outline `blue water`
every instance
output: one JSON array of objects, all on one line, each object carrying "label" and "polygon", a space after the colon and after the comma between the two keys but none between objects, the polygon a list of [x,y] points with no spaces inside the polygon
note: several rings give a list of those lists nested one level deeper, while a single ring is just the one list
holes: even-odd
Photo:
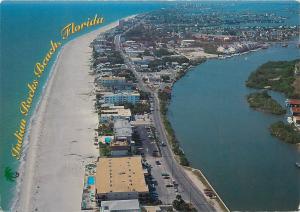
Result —
[{"label": "blue water", "polygon": [[[300,198],[299,171],[295,166],[295,162],[300,160],[299,149],[295,146],[284,143],[271,136],[268,130],[269,125],[278,120],[283,120],[285,116],[276,116],[255,111],[249,107],[245,97],[252,89],[245,88],[245,81],[249,75],[253,71],[260,65],[270,60],[289,60],[300,58],[300,51],[294,44],[287,48],[283,48],[279,45],[268,49],[224,60],[210,60],[194,68],[184,77],[175,84],[168,115],[177,136],[185,152],[193,167],[201,169],[221,196],[231,210],[295,210],[298,206]],[[284,95],[272,92],[277,100],[285,101]]]},{"label": "blue water", "polygon": [[[7,165],[16,171],[19,163],[10,156],[10,147],[17,142],[13,135],[18,126],[21,116],[19,110],[19,103],[27,97],[27,83],[33,81],[33,68],[36,62],[41,60],[50,48],[49,44],[51,40],[57,41],[61,39],[59,34],[61,29],[70,22],[80,23],[95,16],[95,14],[102,15],[105,20],[104,25],[112,22],[129,15],[146,12],[168,6],[168,3],[160,3],[117,2],[111,3],[107,2],[97,3],[93,2],[87,3],[78,2],[68,3],[44,3],[34,2],[30,3],[12,2],[2,2],[0,11],[1,29],[1,47],[0,98],[1,102],[0,107],[0,120],[1,120],[0,133],[0,205],[3,209],[8,210],[10,206],[16,184],[9,182],[3,178],[4,169]],[[36,104],[43,85],[49,73],[49,69],[55,58],[54,56],[44,74],[35,97],[33,105]],[[89,30],[84,30],[80,33],[76,34],[77,36]]]},{"label": "blue water", "polygon": [[93,176],[89,176],[88,179],[87,183],[89,184],[87,185],[94,185],[95,183],[95,177]]},{"label": "blue water", "polygon": [[[17,142],[13,135],[21,118],[19,111],[19,103],[27,97],[27,83],[33,79],[33,68],[35,63],[43,58],[49,48],[49,40],[60,40],[59,33],[62,27],[71,22],[79,23],[96,14],[104,16],[105,20],[104,25],[126,16],[172,6],[178,3],[166,2],[103,2],[99,3],[91,2],[84,3],[80,2],[64,3],[45,3],[35,2],[29,3],[15,2],[3,2],[0,6],[0,30],[1,34],[0,41],[0,121],[0,206],[7,211],[10,207],[15,189],[15,183],[8,182],[3,177],[3,170],[7,165],[17,171],[19,163],[10,156],[10,147]],[[234,98],[234,103],[227,106],[233,108],[222,115],[221,110],[213,111],[198,105],[202,102],[209,105],[218,103],[225,104],[218,107],[226,106],[221,87],[211,84],[212,88],[204,86],[209,83],[209,74],[215,74],[211,78],[226,77],[222,75],[223,71],[208,71],[206,81],[201,81],[190,82],[190,74],[176,85],[174,93],[175,97],[171,107],[171,113],[177,106],[179,111],[183,106],[177,103],[176,96],[180,97],[180,84],[186,82],[187,92],[190,86],[204,83],[201,92],[208,92],[205,95],[199,91],[200,100],[195,97],[195,102],[188,98],[183,100],[189,102],[191,107],[197,115],[191,114],[191,120],[181,119],[180,112],[175,112],[176,116],[172,121],[180,139],[183,143],[184,149],[194,165],[204,169],[208,176],[218,188],[222,190],[222,183],[228,180],[218,176],[227,176],[225,170],[236,172],[237,166],[231,160],[243,160],[240,150],[249,146],[249,151],[255,153],[251,143],[237,149],[230,149],[231,141],[237,143],[227,131],[227,137],[221,136],[223,146],[227,151],[219,151],[221,156],[210,154],[201,154],[201,160],[194,155],[198,152],[211,148],[210,153],[220,144],[211,142],[212,144],[208,146],[200,142],[195,132],[204,130],[190,130],[193,140],[186,139],[186,126],[179,126],[179,122],[186,122],[191,123],[197,117],[202,120],[210,124],[201,123],[213,134],[218,133],[223,136],[222,117],[232,119],[230,115],[237,117],[231,125],[243,126],[237,123],[245,124],[245,117],[236,114],[240,112],[246,112],[251,114],[251,118],[263,116],[256,113],[250,112],[244,108],[239,110],[240,104],[248,108],[241,98],[245,92],[242,83],[247,74],[242,75],[238,72],[233,72],[236,67],[234,62],[229,71],[238,74],[236,81],[223,82],[220,78],[218,83],[223,83],[225,87],[231,87],[226,83],[240,83],[238,88],[242,94],[232,93],[238,98]],[[220,2],[215,3],[203,3],[204,7],[215,9],[219,8],[232,12],[236,10],[253,10],[262,12],[275,10],[281,8],[278,13],[290,16],[289,8],[298,8],[299,4],[290,2],[280,3],[245,3],[232,2],[224,4],[220,8]],[[241,208],[250,204],[245,204],[244,195],[235,195],[241,193],[239,183],[235,186],[225,186],[221,193],[224,198],[234,208]],[[278,149],[279,159],[282,150],[290,154],[286,160],[291,162],[294,154],[294,148],[277,142],[276,147],[267,147]],[[36,94],[29,118],[41,92],[43,82],[45,82],[49,73],[49,69],[55,58],[54,56],[44,74]],[[264,132],[257,131],[257,140],[268,139],[266,127],[256,126]],[[254,176],[263,170],[265,161],[259,165],[260,169],[251,169],[250,175]],[[278,196],[282,197],[281,186],[289,185],[288,180],[294,180],[288,177],[280,184]],[[222,156],[230,155],[230,163],[231,169],[224,165]],[[298,17],[291,16],[289,24],[297,24],[299,21]],[[203,110],[215,115],[203,120],[207,114],[202,115]],[[258,198],[251,196],[250,200],[254,207]],[[87,32],[89,30],[84,30],[71,38]],[[253,65],[245,72],[249,72],[257,65]],[[211,61],[203,65],[203,67],[216,62]],[[218,98],[221,94],[222,98],[214,101],[213,96]],[[196,129],[202,129],[202,125],[196,125]],[[283,208],[290,204],[284,201]],[[287,174],[295,176],[289,169]],[[244,177],[237,171],[238,178]],[[198,67],[193,73],[199,74]],[[220,93],[220,95],[214,94],[213,90]],[[269,117],[263,123],[269,123]],[[294,196],[290,200],[294,205]],[[279,51],[273,55],[283,54]],[[199,112],[195,108],[202,107]],[[267,157],[275,157],[274,153]],[[295,186],[290,190],[295,192]],[[258,200],[258,207],[262,204]],[[248,157],[244,156],[248,160],[252,161]],[[266,184],[275,185],[272,182]],[[200,137],[203,143],[204,138]],[[285,199],[290,195],[286,194]],[[274,198],[279,203],[278,198]],[[193,156],[197,158],[192,160]],[[224,167],[219,169],[216,167]]]}]

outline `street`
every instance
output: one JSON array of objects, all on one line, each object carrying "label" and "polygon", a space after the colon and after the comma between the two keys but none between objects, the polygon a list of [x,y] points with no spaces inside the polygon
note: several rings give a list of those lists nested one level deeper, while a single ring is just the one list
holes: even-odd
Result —
[{"label": "street", "polygon": [[[198,211],[214,211],[214,208],[208,203],[199,189],[198,189],[187,175],[183,169],[177,162],[174,157],[171,146],[169,145],[166,132],[164,127],[162,123],[159,105],[159,101],[157,93],[152,91],[146,86],[145,86],[136,69],[128,57],[123,51],[120,44],[121,35],[116,35],[115,39],[115,43],[116,49],[120,50],[121,53],[128,68],[132,71],[136,78],[138,82],[138,86],[142,91],[151,93],[151,95],[153,98],[153,109],[152,116],[153,124],[158,132],[157,136],[158,136],[159,141],[163,141],[166,145],[165,147],[161,147],[162,158],[159,160],[163,161],[160,169],[150,159],[149,162],[153,168],[154,175],[159,179],[162,177],[161,174],[164,170],[170,173],[171,179],[178,183],[180,195],[187,201],[191,201],[191,202]],[[164,187],[161,187],[162,190],[157,192],[161,195],[159,198],[166,201],[170,203],[168,197],[176,198],[169,194],[169,190],[174,189],[173,187],[168,188]],[[163,198],[167,196],[167,199]]]}]

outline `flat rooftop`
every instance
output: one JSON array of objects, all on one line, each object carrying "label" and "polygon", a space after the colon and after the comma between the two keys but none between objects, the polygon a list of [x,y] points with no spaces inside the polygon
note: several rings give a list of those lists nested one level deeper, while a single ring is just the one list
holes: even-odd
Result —
[{"label": "flat rooftop", "polygon": [[122,116],[131,116],[131,112],[130,109],[117,108],[115,109],[109,109],[101,110],[101,116],[119,115]]},{"label": "flat rooftop", "polygon": [[130,137],[132,134],[132,130],[131,125],[128,120],[120,119],[118,119],[114,121],[114,132],[115,136],[120,137]]},{"label": "flat rooftop", "polygon": [[122,200],[106,201],[102,201],[101,203],[101,207],[104,208],[104,211],[116,211],[133,210],[139,210],[140,208],[139,201],[136,199],[132,199],[134,200]]},{"label": "flat rooftop", "polygon": [[145,182],[144,173],[141,162],[141,156],[136,156],[132,157],[128,157],[106,158],[99,158],[99,161],[97,162],[96,175],[96,192],[102,194],[112,192],[136,192],[143,193],[148,192],[148,188]]}]

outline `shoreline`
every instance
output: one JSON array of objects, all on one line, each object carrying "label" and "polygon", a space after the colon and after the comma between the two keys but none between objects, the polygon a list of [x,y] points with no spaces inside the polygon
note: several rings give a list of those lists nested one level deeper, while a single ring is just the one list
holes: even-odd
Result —
[{"label": "shoreline", "polygon": [[[42,89],[41,93],[29,120],[30,120],[24,141],[24,145],[23,154],[18,169],[21,175],[17,182],[13,199],[11,202],[11,211],[28,211],[36,208],[28,206],[34,204],[32,200],[38,192],[39,186],[34,194],[33,179],[38,173],[32,170],[38,169],[39,161],[35,158],[40,156],[37,152],[41,147],[39,143],[43,143],[38,139],[42,136],[41,131],[43,132],[45,123],[44,124],[45,114],[48,108],[49,100],[53,95],[53,84],[56,84],[55,80],[62,70],[59,70],[63,63],[66,56],[65,54],[68,48],[70,49],[81,40],[85,41],[88,45],[84,47],[90,49],[89,44],[100,34],[117,26],[119,20],[94,30],[69,40],[59,51],[55,60],[51,67],[50,71]],[[87,65],[85,74],[89,76],[89,65]],[[89,59],[91,51],[85,53]],[[80,188],[79,198],[81,198],[82,189]],[[94,116],[91,106],[90,113]],[[37,125],[41,123],[41,127]],[[89,81],[85,83],[88,85]],[[84,167],[77,167],[82,169]],[[62,211],[69,211],[67,209]],[[80,202],[78,204],[80,207]],[[132,17],[130,16],[125,18]],[[90,145],[92,145],[91,141]]]},{"label": "shoreline", "polygon": [[[202,194],[208,203],[217,211],[230,211],[230,210],[206,177],[205,176],[200,169],[195,168],[191,166],[189,161],[186,156],[183,149],[181,147],[180,142],[177,138],[175,134],[175,130],[173,128],[171,123],[168,118],[168,114],[163,114],[162,111],[163,107],[161,101],[163,101],[159,98],[159,106],[160,110],[159,112],[162,119],[161,123],[167,136],[167,140],[169,144],[172,148],[170,150],[174,156],[175,159],[180,167],[186,174],[188,178],[189,178]],[[197,64],[187,67],[186,70],[176,77],[176,80],[172,83],[171,88],[173,92],[173,86],[190,71],[194,68],[204,63],[209,59],[213,59],[217,60],[220,58],[205,58]],[[178,144],[179,148],[182,152],[184,157],[187,161],[188,164],[186,165],[181,164],[180,155],[175,154],[173,149],[174,142]],[[216,194],[216,198],[212,199],[205,195],[204,189],[210,189]],[[167,111],[172,98],[169,98],[164,107]],[[173,137],[175,141],[171,142],[171,141]],[[170,131],[166,129],[170,127]]]}]

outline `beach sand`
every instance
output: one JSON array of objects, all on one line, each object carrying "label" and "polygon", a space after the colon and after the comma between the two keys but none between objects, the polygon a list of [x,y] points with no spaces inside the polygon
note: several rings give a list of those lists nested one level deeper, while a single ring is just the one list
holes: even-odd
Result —
[{"label": "beach sand", "polygon": [[28,139],[29,147],[25,159],[24,171],[21,172],[21,177],[19,198],[15,205],[13,211],[27,212],[28,211],[52,211],[56,212],[61,211],[80,211],[81,207],[81,198],[83,186],[84,165],[97,158],[98,152],[96,148],[93,144],[94,135],[98,120],[97,115],[93,110],[93,106],[95,97],[93,93],[93,76],[89,75],[90,69],[89,69],[92,50],[89,46],[92,41],[98,34],[116,26],[119,22],[115,22],[99,29],[91,32],[77,38],[67,43],[61,50],[57,60],[53,67],[47,86],[43,93],[43,96],[39,105],[35,112],[35,118],[32,122]]}]

